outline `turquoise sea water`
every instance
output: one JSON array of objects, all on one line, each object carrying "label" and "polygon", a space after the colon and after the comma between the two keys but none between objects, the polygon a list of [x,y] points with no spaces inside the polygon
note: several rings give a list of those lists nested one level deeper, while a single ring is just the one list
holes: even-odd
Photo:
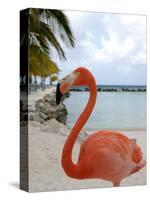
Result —
[{"label": "turquoise sea water", "polygon": [[[90,130],[110,129],[127,130],[137,130],[146,129],[146,92],[98,92],[97,95],[97,99],[96,104],[92,113],[88,121],[84,127],[85,129]],[[68,111],[67,126],[68,128],[72,128],[73,125],[77,119],[84,108],[87,102],[89,96],[89,92],[71,92],[71,96],[64,101]]]}]

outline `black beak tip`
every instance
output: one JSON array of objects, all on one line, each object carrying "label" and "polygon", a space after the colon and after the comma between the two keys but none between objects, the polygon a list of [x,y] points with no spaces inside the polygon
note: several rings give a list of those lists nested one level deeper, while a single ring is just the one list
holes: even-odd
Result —
[{"label": "black beak tip", "polygon": [[60,83],[57,84],[56,95],[56,104],[58,105],[59,104],[61,100],[62,94],[60,90]]}]

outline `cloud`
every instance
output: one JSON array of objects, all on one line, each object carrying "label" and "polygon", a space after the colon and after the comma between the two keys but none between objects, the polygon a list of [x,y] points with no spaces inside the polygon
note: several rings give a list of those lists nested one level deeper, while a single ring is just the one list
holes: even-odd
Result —
[{"label": "cloud", "polygon": [[107,84],[145,84],[146,80],[146,17],[138,15],[122,15],[118,14],[98,13],[94,13],[74,11],[65,11],[65,13],[68,17],[70,21],[72,28],[74,34],[76,39],[75,44],[76,44],[74,49],[67,49],[63,47],[66,53],[67,58],[67,62],[61,62],[56,58],[58,64],[62,70],[59,76],[63,76],[73,70],[77,66],[86,66],[91,69],[95,76],[98,83]]}]

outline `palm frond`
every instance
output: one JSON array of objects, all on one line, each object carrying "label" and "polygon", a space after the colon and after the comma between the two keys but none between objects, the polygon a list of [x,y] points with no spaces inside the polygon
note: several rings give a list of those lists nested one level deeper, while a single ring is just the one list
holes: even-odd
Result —
[{"label": "palm frond", "polygon": [[32,45],[29,49],[29,71],[30,75],[32,75],[37,76],[35,75],[46,77],[50,75],[58,73],[60,71],[58,67],[49,57],[46,53],[42,52],[40,48],[37,46]]},{"label": "palm frond", "polygon": [[43,19],[44,20],[46,19],[48,24],[51,28],[51,25],[55,31],[57,31],[60,37],[64,43],[68,46],[74,47],[74,41],[75,39],[72,32],[70,26],[71,28],[70,22],[68,18],[62,11],[58,10],[55,10],[41,9],[38,11],[40,12]]},{"label": "palm frond", "polygon": [[43,22],[40,22],[41,28],[41,36],[39,37],[45,37],[50,44],[56,49],[61,60],[62,58],[66,59],[65,54],[61,46],[57,40],[53,32],[49,29],[48,25]]}]

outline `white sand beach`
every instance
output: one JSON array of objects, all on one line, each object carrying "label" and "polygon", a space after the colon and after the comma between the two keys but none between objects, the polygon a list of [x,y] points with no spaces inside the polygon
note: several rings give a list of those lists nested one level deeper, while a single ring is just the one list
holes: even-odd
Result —
[{"label": "white sand beach", "polygon": [[[67,176],[66,175],[63,170],[60,163],[61,159],[61,152],[69,131],[63,124],[59,123],[55,119],[49,120],[43,124],[33,121],[29,121],[29,192],[36,192],[58,190],[74,189],[91,188],[97,188],[112,187],[112,183],[100,179],[98,180],[92,179],[94,180],[79,180],[73,179]],[[121,186],[127,186],[142,185],[146,184],[146,167],[141,170],[141,171],[130,176],[125,179],[121,182]],[[131,138],[136,138],[137,142],[142,149],[144,153],[144,157],[146,160],[146,132],[147,131],[143,130],[135,131],[124,131],[124,134]],[[32,107],[36,100],[49,91],[50,90],[39,93],[39,92],[30,95],[29,99],[29,103]],[[73,155],[73,160],[76,161],[78,154],[80,146],[80,141],[77,141],[74,148]]]}]

